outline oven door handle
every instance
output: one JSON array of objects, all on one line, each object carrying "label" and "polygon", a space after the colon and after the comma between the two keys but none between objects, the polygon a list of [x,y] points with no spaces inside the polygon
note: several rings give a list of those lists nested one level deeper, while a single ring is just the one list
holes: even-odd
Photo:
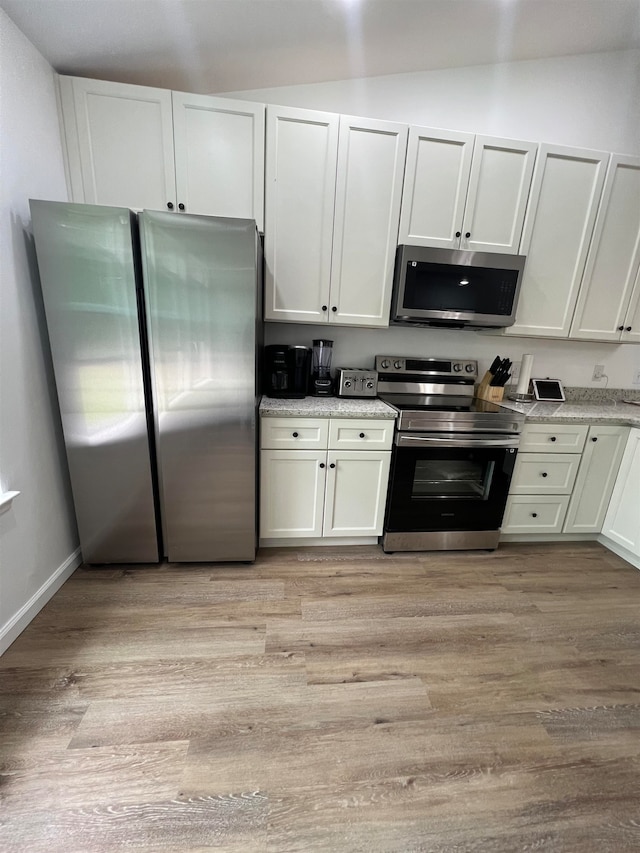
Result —
[{"label": "oven door handle", "polygon": [[396,447],[420,446],[474,448],[483,447],[506,448],[517,448],[519,444],[519,436],[494,438],[481,438],[469,436],[451,437],[412,435],[397,433],[395,440]]}]

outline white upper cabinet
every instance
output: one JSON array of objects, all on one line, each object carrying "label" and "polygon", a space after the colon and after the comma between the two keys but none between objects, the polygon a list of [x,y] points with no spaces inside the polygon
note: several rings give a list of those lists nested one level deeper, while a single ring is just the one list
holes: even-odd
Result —
[{"label": "white upper cabinet", "polygon": [[537,147],[532,143],[415,127],[410,128],[401,215],[399,243],[404,244],[507,253],[518,252]]},{"label": "white upper cabinet", "polygon": [[537,149],[537,145],[532,143],[512,141],[477,135],[474,145],[474,151],[459,248],[477,251],[518,254]]},{"label": "white upper cabinet", "polygon": [[263,231],[264,185],[264,152],[265,110],[264,105],[244,101],[172,92],[175,154],[176,192],[178,202],[189,213],[208,214],[215,210],[216,215],[255,219],[259,230]]},{"label": "white upper cabinet", "polygon": [[60,83],[63,119],[73,201],[129,207],[136,209],[165,209],[203,214],[256,219],[259,229],[263,229],[264,185],[264,105],[222,98],[176,93],[160,89],[61,76]]},{"label": "white upper cabinet", "polygon": [[610,341],[640,340],[640,323],[635,315],[639,296],[636,284],[640,263],[640,158],[613,155],[609,166],[601,202],[588,255],[582,284],[571,329],[571,338]]},{"label": "white upper cabinet", "polygon": [[265,242],[265,319],[313,323],[326,322],[328,315],[339,118],[336,114],[281,107],[267,107]]},{"label": "white upper cabinet", "polygon": [[330,293],[330,321],[351,325],[388,326],[402,190],[403,175],[408,127],[394,123],[341,116],[340,121]]},{"label": "white upper cabinet", "polygon": [[398,243],[402,244],[452,248],[458,248],[461,233],[465,202],[471,167],[474,138],[473,134],[412,126],[409,133]]},{"label": "white upper cabinet", "polygon": [[81,78],[60,77],[61,97],[73,201],[88,203],[130,207],[136,209],[172,209],[176,205],[171,91]]},{"label": "white upper cabinet", "polygon": [[290,108],[268,107],[267,122],[265,254],[265,320],[373,326],[387,326],[396,246],[407,130],[404,125]]},{"label": "white upper cabinet", "polygon": [[568,336],[603,185],[609,154],[550,145],[540,145],[525,220],[520,253],[526,256],[526,260],[515,324],[505,330],[505,334],[557,337]]}]

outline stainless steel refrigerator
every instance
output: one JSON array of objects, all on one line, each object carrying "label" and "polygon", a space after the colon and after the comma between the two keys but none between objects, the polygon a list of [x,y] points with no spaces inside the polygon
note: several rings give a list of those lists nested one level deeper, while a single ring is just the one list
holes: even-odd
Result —
[{"label": "stainless steel refrigerator", "polygon": [[37,258],[83,559],[89,563],[155,562],[164,556],[171,561],[252,561],[256,554],[258,356],[261,343],[261,246],[254,221],[151,211],[135,214],[127,209],[34,200],[30,201]]}]

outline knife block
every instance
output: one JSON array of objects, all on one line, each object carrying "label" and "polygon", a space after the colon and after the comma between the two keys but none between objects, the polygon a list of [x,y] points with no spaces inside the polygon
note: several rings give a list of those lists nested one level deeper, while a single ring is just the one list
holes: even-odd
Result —
[{"label": "knife block", "polygon": [[489,385],[493,375],[488,371],[487,371],[481,381],[476,387],[476,396],[477,398],[491,402],[499,403],[503,399],[504,393],[504,387],[493,386]]}]

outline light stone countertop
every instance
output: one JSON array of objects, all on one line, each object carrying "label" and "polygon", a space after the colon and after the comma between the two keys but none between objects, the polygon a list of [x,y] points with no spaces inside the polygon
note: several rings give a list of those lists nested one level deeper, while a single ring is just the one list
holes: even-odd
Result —
[{"label": "light stone countertop", "polygon": [[557,423],[576,423],[622,425],[634,427],[640,427],[640,406],[621,402],[571,401],[563,403],[542,402],[524,403],[516,403],[505,398],[499,405],[525,415],[526,422],[535,423],[550,421]]},{"label": "light stone countertop", "polygon": [[337,417],[344,418],[387,419],[394,420],[397,416],[397,411],[377,398],[363,399],[328,397],[317,397],[309,396],[302,399],[280,399],[263,396],[260,406],[260,416],[265,417],[299,417],[322,418]]}]

